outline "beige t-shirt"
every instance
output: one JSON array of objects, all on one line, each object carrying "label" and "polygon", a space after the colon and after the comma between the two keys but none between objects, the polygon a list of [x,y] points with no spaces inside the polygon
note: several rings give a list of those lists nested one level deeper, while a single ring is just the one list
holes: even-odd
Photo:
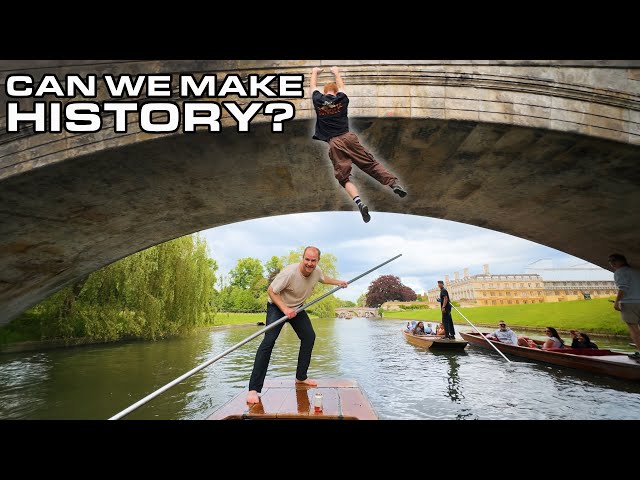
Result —
[{"label": "beige t-shirt", "polygon": [[[272,282],[271,287],[274,292],[280,295],[285,304],[291,308],[295,308],[303,304],[311,294],[316,283],[323,279],[323,273],[318,265],[315,269],[307,278],[300,272],[300,263],[289,265],[281,270],[276,276]],[[274,303],[269,296],[268,301]]]}]

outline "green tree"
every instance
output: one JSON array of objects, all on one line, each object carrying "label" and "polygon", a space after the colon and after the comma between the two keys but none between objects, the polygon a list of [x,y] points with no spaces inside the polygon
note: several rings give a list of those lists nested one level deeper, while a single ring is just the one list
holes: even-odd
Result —
[{"label": "green tree", "polygon": [[339,298],[337,298],[339,307],[356,307],[357,305],[353,301],[347,300],[343,300]]},{"label": "green tree", "polygon": [[266,262],[264,267],[266,271],[267,282],[269,285],[284,266],[282,258],[276,256],[272,256],[270,260]]},{"label": "green tree", "polygon": [[234,287],[230,290],[229,299],[229,307],[227,311],[232,312],[248,313],[257,312],[264,310],[264,306],[258,303],[258,299],[254,296],[252,291]]},{"label": "green tree", "polygon": [[259,259],[249,257],[239,259],[235,267],[229,273],[231,286],[243,289],[251,289],[257,282],[263,278],[263,268]]},{"label": "green tree", "polygon": [[239,259],[235,267],[229,273],[230,280],[228,286],[222,278],[219,284],[219,290],[215,297],[215,305],[219,311],[244,313],[265,311],[267,299],[267,289],[269,284],[266,278],[262,275],[263,270],[262,263],[257,259],[248,257]]}]

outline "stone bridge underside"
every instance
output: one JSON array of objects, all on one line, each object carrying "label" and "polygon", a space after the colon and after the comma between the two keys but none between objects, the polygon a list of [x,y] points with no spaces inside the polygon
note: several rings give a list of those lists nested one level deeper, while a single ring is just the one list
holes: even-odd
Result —
[{"label": "stone bridge underside", "polygon": [[[402,200],[358,170],[354,177],[371,210],[435,217],[480,226],[544,244],[607,268],[606,257],[612,251],[624,252],[632,263],[640,265],[639,219],[640,193],[640,62],[624,61],[501,61],[401,61],[302,61],[20,62],[0,62],[0,84],[10,73],[29,73],[37,79],[44,73],[68,74],[179,73],[304,73],[307,87],[311,66],[339,64],[351,99],[351,125],[371,151],[398,176],[410,195]],[[285,122],[283,134],[271,133],[268,116],[253,122],[249,133],[239,134],[227,118],[222,132],[154,135],[138,131],[133,115],[128,134],[116,134],[106,120],[104,130],[91,134],[7,132],[4,115],[0,120],[0,321],[4,323],[66,284],[116,260],[153,245],[199,230],[260,217],[303,212],[353,211],[354,223],[362,220],[332,175],[325,144],[311,140],[313,117],[308,99],[297,99],[295,120]],[[6,115],[4,95],[0,112]],[[321,83],[331,78],[323,73]]]}]

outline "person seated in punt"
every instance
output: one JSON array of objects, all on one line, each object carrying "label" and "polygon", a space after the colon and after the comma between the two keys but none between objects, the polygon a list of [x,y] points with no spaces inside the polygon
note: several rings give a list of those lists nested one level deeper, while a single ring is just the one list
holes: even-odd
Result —
[{"label": "person seated in punt", "polygon": [[504,321],[500,320],[498,325],[499,329],[490,334],[485,337],[491,340],[497,340],[502,343],[516,345],[518,344],[518,338],[516,334],[510,329],[506,325]]},{"label": "person seated in punt", "polygon": [[445,335],[445,331],[444,326],[442,323],[438,324],[438,325],[436,329],[436,335],[440,336],[441,335]]},{"label": "person seated in punt", "polygon": [[427,325],[425,328],[425,333],[428,335],[435,335],[435,333],[432,327],[432,325],[431,323],[427,323]]},{"label": "person seated in punt", "polygon": [[412,327],[411,322],[407,322],[407,324],[405,328],[406,331],[412,331]]},{"label": "person seated in punt", "polygon": [[424,325],[425,324],[421,321],[417,323],[416,327],[412,330],[413,335],[418,335],[423,336],[421,335],[426,335]]},{"label": "person seated in punt", "polygon": [[575,332],[574,338],[573,338],[571,346],[573,348],[587,348],[598,349],[598,347],[595,343],[591,341],[589,336],[586,333],[572,331],[572,336],[574,332]]},{"label": "person seated in punt", "polygon": [[545,349],[560,348],[564,348],[564,341],[560,338],[558,333],[556,329],[552,327],[546,327],[545,332],[548,337],[542,346],[537,345],[533,340],[528,337],[524,336],[518,337],[518,345],[528,347]]}]

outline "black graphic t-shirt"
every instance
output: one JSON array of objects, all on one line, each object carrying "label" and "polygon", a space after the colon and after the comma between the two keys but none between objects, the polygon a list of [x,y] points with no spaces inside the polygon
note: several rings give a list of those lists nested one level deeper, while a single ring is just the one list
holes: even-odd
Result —
[{"label": "black graphic t-shirt", "polygon": [[337,95],[325,95],[316,89],[312,95],[313,104],[317,116],[314,139],[320,140],[328,142],[330,138],[341,135],[349,131],[348,115],[348,107],[349,99],[344,92],[338,92]]}]

